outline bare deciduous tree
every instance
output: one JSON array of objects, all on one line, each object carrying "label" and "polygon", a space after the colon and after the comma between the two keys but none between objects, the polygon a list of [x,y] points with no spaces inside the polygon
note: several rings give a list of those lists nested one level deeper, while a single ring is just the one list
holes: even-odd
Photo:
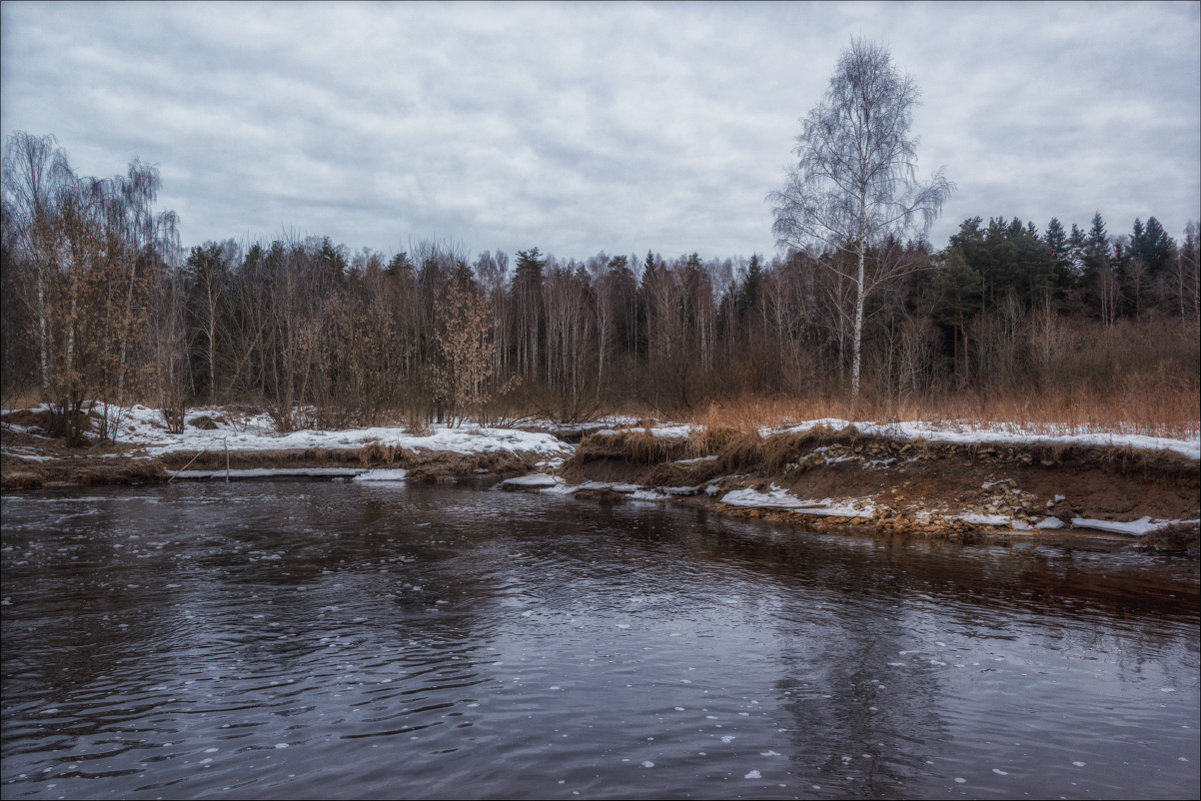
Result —
[{"label": "bare deciduous tree", "polygon": [[12,250],[19,253],[34,276],[32,291],[26,301],[36,325],[39,381],[43,395],[48,394],[50,381],[47,293],[55,240],[54,194],[64,182],[74,180],[65,155],[53,135],[35,136],[18,130],[6,143],[3,158],[3,199],[7,231],[15,235]]},{"label": "bare deciduous tree", "polygon": [[466,265],[460,262],[453,276],[443,289],[440,306],[441,313],[437,341],[441,358],[435,377],[436,391],[442,398],[453,421],[459,422],[470,413],[479,416],[488,398],[488,385],[493,373],[493,321],[490,301],[473,279]]},{"label": "bare deciduous tree", "polygon": [[846,263],[828,256],[843,252],[851,255],[854,274],[847,275],[856,288],[852,349],[852,400],[858,399],[864,307],[867,296],[891,276],[889,269],[868,269],[868,254],[889,234],[901,239],[919,220],[926,231],[953,187],[939,172],[926,184],[916,181],[916,139],[908,134],[919,92],[913,79],[898,72],[887,49],[856,39],[841,56],[823,101],[806,116],[795,150],[800,162],[790,170],[784,190],[768,195],[775,205],[774,232],[780,245],[822,255],[829,270],[844,271]]}]

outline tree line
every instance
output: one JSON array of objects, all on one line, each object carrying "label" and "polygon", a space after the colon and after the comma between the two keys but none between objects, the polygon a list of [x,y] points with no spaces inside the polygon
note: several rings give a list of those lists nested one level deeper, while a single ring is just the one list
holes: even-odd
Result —
[{"label": "tree line", "polygon": [[[230,239],[182,248],[175,213],[155,209],[160,180],[157,168],[134,160],[124,174],[101,180],[77,176],[53,137],[17,133],[4,146],[0,333],[4,399],[34,396],[51,404],[63,436],[80,439],[86,402],[143,403],[163,409],[167,424],[179,430],[190,404],[251,404],[271,412],[282,431],[304,426],[368,425],[399,418],[414,424],[472,418],[486,422],[537,414],[569,422],[628,407],[679,415],[743,395],[809,398],[849,393],[857,337],[862,339],[862,392],[875,407],[960,393],[1040,393],[1066,386],[1104,396],[1133,374],[1155,372],[1198,385],[1199,241],[1194,223],[1175,241],[1154,217],[1134,222],[1129,234],[1110,235],[1099,212],[1086,230],[1051,219],[1043,230],[1016,218],[968,218],[940,251],[922,239],[888,237],[856,253],[794,249],[773,257],[702,259],[694,253],[667,259],[656,253],[561,259],[532,246],[513,255],[487,251],[473,257],[452,244],[418,240],[397,254],[349,249],[320,236],[240,243]],[[856,291],[860,267],[875,290],[868,296]],[[111,436],[117,420],[101,420],[101,436]]]}]

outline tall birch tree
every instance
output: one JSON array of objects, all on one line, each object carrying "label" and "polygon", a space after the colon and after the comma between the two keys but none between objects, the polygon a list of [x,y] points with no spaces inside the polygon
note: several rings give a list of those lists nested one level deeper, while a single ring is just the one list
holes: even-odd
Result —
[{"label": "tall birch tree", "polygon": [[[810,253],[826,269],[839,273],[854,283],[851,393],[853,402],[858,401],[865,302],[872,292],[897,274],[898,263],[869,262],[873,251],[890,235],[902,240],[916,229],[924,236],[953,187],[939,171],[925,184],[916,179],[916,138],[910,135],[913,108],[918,104],[918,89],[912,78],[899,72],[886,48],[858,39],[842,53],[824,98],[804,119],[794,152],[800,160],[788,173],[785,188],[768,196],[774,204],[774,233],[780,246]],[[840,251],[852,258],[838,259]]]}]

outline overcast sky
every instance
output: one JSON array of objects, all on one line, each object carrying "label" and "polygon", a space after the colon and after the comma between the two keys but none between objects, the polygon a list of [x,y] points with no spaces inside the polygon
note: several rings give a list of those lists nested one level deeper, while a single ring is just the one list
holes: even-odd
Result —
[{"label": "overcast sky", "polygon": [[942,167],[958,187],[929,237],[938,248],[966,217],[1019,216],[1043,229],[1052,215],[1085,228],[1100,209],[1112,233],[1128,233],[1135,217],[1156,216],[1178,240],[1186,222],[1201,217],[1201,3],[935,3],[648,3],[422,4],[46,3],[5,1],[2,6],[0,125],[5,140],[16,130],[55,134],[80,175],[120,174],[135,155],[161,168],[159,207],[178,211],[185,246],[213,239],[271,239],[286,230],[394,254],[419,238],[451,241],[470,253],[539,247],[562,258],[656,250],[668,258],[697,250],[704,258],[776,253],[767,193],[782,186],[802,117],[821,99],[840,52],[857,36],[885,45],[922,91],[913,126],[922,176]]}]

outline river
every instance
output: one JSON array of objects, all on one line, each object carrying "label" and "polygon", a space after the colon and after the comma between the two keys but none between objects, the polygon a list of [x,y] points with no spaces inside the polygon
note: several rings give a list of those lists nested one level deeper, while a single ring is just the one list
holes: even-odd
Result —
[{"label": "river", "polygon": [[1121,551],[1041,545],[973,546],[817,534],[648,502],[615,504],[470,488],[342,481],[259,481],[8,493],[2,497],[2,784],[4,798],[1016,798],[1195,798],[1199,783],[1199,571],[1197,562]]}]

